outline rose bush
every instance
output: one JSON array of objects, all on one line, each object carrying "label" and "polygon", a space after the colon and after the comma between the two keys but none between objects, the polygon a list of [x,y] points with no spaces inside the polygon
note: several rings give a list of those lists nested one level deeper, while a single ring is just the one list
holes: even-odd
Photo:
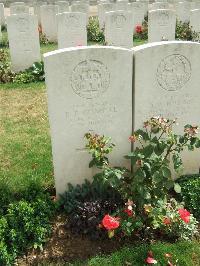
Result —
[{"label": "rose bush", "polygon": [[100,170],[93,178],[107,184],[120,193],[121,197],[125,200],[129,199],[125,209],[121,210],[116,210],[117,216],[121,218],[118,230],[124,235],[130,235],[148,227],[156,228],[156,221],[159,216],[159,221],[157,228],[162,229],[165,234],[169,236],[172,235],[178,238],[188,239],[196,233],[196,220],[182,206],[166,216],[155,215],[154,219],[151,215],[158,209],[158,202],[169,199],[169,192],[173,189],[175,193],[181,193],[181,186],[175,181],[172,175],[172,169],[178,177],[183,169],[183,163],[181,157],[181,153],[186,150],[192,151],[200,147],[200,140],[198,136],[198,130],[197,126],[187,125],[184,128],[184,132],[181,136],[173,132],[173,127],[176,123],[176,120],[171,120],[160,117],[153,117],[144,123],[143,129],[137,129],[128,140],[134,145],[135,149],[124,157],[129,160],[131,165],[130,169],[110,165],[108,156],[115,146],[109,138],[95,134],[87,133],[85,136],[87,140],[86,148],[93,157],[88,167],[96,166]]}]

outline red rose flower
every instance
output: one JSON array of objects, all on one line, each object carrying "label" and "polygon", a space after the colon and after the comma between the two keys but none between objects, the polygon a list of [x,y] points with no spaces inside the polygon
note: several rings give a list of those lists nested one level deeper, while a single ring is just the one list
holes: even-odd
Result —
[{"label": "red rose flower", "polygon": [[157,262],[154,258],[150,257],[147,257],[145,261],[147,264],[157,264]]},{"label": "red rose flower", "polygon": [[117,229],[120,225],[119,220],[118,222],[119,218],[110,216],[111,215],[105,215],[102,221],[103,226],[108,230],[112,230]]},{"label": "red rose flower", "polygon": [[141,33],[142,31],[142,26],[140,25],[136,25],[135,31],[137,32],[135,33]]},{"label": "red rose flower", "polygon": [[124,212],[127,213],[128,216],[133,216],[133,211],[128,209],[125,209]]},{"label": "red rose flower", "polygon": [[171,222],[170,218],[166,217],[163,219],[163,224],[167,225],[171,224]]},{"label": "red rose flower", "polygon": [[178,212],[180,216],[180,217],[185,223],[189,223],[190,221],[190,212],[185,209],[179,209]]}]

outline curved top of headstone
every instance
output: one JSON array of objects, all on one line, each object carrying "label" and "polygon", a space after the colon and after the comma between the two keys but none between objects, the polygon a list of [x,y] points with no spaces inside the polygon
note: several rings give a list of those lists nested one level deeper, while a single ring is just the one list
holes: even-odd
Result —
[{"label": "curved top of headstone", "polygon": [[170,46],[175,44],[182,45],[200,45],[200,43],[196,42],[188,41],[164,41],[160,42],[156,42],[140,45],[136,47],[134,47],[130,50],[136,51],[134,52],[140,51],[146,49],[155,48],[153,47],[165,45],[167,46]]},{"label": "curved top of headstone", "polygon": [[87,50],[96,49],[109,50],[109,49],[126,51],[129,50],[130,52],[130,49],[122,48],[123,47],[107,46],[98,46],[92,45],[90,46],[82,46],[66,48],[53,51],[49,52],[48,52],[44,54],[43,55],[44,58],[55,55],[57,55],[68,52],[79,50]]}]

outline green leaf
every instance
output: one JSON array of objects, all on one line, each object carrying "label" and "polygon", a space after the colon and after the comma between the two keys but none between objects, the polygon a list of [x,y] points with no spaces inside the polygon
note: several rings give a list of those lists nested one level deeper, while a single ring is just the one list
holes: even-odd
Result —
[{"label": "green leaf", "polygon": [[171,189],[174,185],[174,181],[172,180],[166,180],[166,183],[165,181],[164,185],[167,189],[167,190]]},{"label": "green leaf", "polygon": [[196,141],[195,146],[196,148],[200,148],[200,139],[197,138]]},{"label": "green leaf", "polygon": [[136,131],[135,134],[135,135],[139,135],[142,136],[142,137],[144,141],[150,140],[149,139],[148,133],[140,129]]},{"label": "green leaf", "polygon": [[169,178],[171,177],[171,172],[169,168],[167,167],[162,167],[162,169],[161,170],[164,177]]},{"label": "green leaf", "polygon": [[181,187],[177,182],[176,184],[175,182],[174,187],[175,192],[179,194],[180,192],[181,194]]},{"label": "green leaf", "polygon": [[153,182],[158,183],[162,181],[163,181],[163,177],[161,173],[157,171],[153,174],[152,178]]},{"label": "green leaf", "polygon": [[146,156],[144,157],[148,157],[147,158],[151,156],[154,150],[153,146],[151,145],[149,145],[145,147],[142,151],[142,153]]},{"label": "green leaf", "polygon": [[136,171],[135,176],[139,182],[141,182],[145,179],[146,175],[146,173],[140,168]]}]

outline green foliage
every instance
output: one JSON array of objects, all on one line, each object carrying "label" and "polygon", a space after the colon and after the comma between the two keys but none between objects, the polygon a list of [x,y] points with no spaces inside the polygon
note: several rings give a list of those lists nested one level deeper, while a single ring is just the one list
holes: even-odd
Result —
[{"label": "green foliage", "polygon": [[[174,189],[176,193],[180,193],[181,191],[180,185],[174,181],[172,177],[169,158],[172,158],[174,169],[177,174],[181,173],[183,167],[181,157],[182,150],[188,149],[190,151],[200,147],[200,139],[196,136],[198,127],[189,125],[185,126],[183,135],[178,135],[173,132],[173,126],[176,122],[175,120],[171,120],[160,117],[153,117],[144,123],[144,128],[138,130],[129,138],[131,142],[136,143],[134,151],[128,154],[126,158],[130,160],[132,166],[133,172],[131,172],[127,169],[123,169],[110,166],[106,159],[102,167],[98,163],[95,165],[103,170],[96,176],[104,182],[108,182],[110,186],[118,190],[124,199],[130,199],[135,202],[139,213],[143,210],[144,204],[156,204],[158,199],[164,199],[168,194],[169,190]],[[92,162],[96,162],[94,159],[97,153],[93,151],[100,149],[99,142],[94,147],[87,144],[86,146],[92,154]],[[98,157],[96,157],[97,162],[98,162]]]},{"label": "green foliage", "polygon": [[200,219],[200,210],[199,206],[200,200],[200,176],[186,176],[188,177],[181,178],[179,181],[180,184],[182,189],[181,194],[181,200],[184,202],[186,207],[191,211],[198,220]]},{"label": "green foliage", "polygon": [[0,49],[0,83],[7,83],[11,82],[18,83],[28,83],[32,82],[43,81],[45,80],[44,67],[44,63],[42,62],[36,62],[28,69],[24,71],[22,71],[18,73],[14,73],[11,69],[11,65],[8,53],[5,49]]},{"label": "green foliage", "polygon": [[176,31],[175,38],[179,40],[192,41],[199,41],[199,33],[198,33],[194,31],[193,30],[189,23],[190,22],[185,22],[177,21],[176,26]]},{"label": "green foliage", "polygon": [[2,49],[0,49],[0,83],[2,83],[13,82],[14,76],[15,78],[15,73],[11,70],[11,66],[8,53],[6,50]]},{"label": "green foliage", "polygon": [[77,211],[76,210],[77,206],[83,206],[84,202],[99,200],[100,199],[104,201],[107,200],[111,200],[117,202],[122,202],[119,194],[107,184],[103,184],[97,180],[93,180],[92,183],[86,180],[85,181],[82,185],[71,186],[73,185],[69,184],[68,185],[68,190],[62,195],[60,195],[60,199],[58,203],[58,207],[65,210],[64,211],[68,214],[70,214]]},{"label": "green foliage", "polygon": [[97,17],[91,17],[90,16],[89,21],[87,28],[87,37],[88,41],[102,43],[103,45],[105,41],[104,30],[102,29],[100,29],[99,22]]},{"label": "green foliage", "polygon": [[17,73],[13,79],[13,82],[16,83],[30,83],[35,81],[33,74],[29,71],[25,71]]},{"label": "green foliage", "polygon": [[48,197],[43,195],[43,197],[39,194],[32,203],[24,200],[10,204],[9,205],[4,215],[0,218],[0,265],[13,265],[14,261],[17,256],[22,254],[26,249],[31,247],[38,248],[42,249],[42,245],[50,234],[51,230],[50,223],[49,221],[52,215],[53,211],[53,207],[52,203]]},{"label": "green foliage", "polygon": [[[160,200],[157,203],[156,207],[148,209],[148,215],[151,219],[151,225],[152,225],[154,229],[159,230],[161,234],[163,234],[168,237],[166,238],[179,239],[188,240],[192,238],[198,232],[197,229],[197,225],[198,223],[196,219],[185,209],[184,210],[183,204],[181,204],[177,203],[175,199],[172,198],[169,202]],[[183,210],[184,214],[186,211],[186,213],[183,217],[179,214],[179,210]]]},{"label": "green foliage", "polygon": [[110,142],[111,139],[104,136],[100,136],[96,134],[94,135],[90,134],[92,133],[87,133],[86,132],[85,137],[88,142],[88,143],[86,146],[86,148],[91,155],[92,155],[92,159],[89,165],[90,168],[94,166],[95,164],[97,167],[101,167],[104,165],[108,165],[108,160],[107,155],[113,150],[114,144]]},{"label": "green foliage", "polygon": [[6,33],[3,29],[2,31],[2,37],[0,39],[0,48],[8,48],[9,46],[9,44],[7,32]]},{"label": "green foliage", "polygon": [[44,64],[41,60],[41,62],[35,62],[31,67],[26,70],[22,72],[17,73],[14,78],[13,81],[13,82],[18,83],[28,83],[32,82],[43,81],[45,80],[44,68]]},{"label": "green foliage", "polygon": [[51,41],[50,43],[48,39],[47,39],[46,35],[41,32],[39,34],[40,44],[42,44],[46,45],[51,43]]}]

